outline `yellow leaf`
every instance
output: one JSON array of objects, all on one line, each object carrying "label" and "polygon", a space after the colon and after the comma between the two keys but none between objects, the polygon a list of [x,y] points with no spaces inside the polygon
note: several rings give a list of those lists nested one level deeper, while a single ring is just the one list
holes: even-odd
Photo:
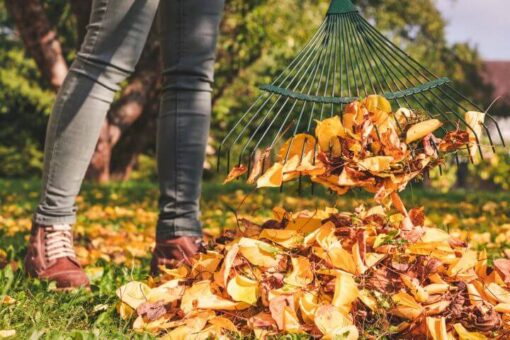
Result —
[{"label": "yellow leaf", "polygon": [[325,165],[319,160],[315,157],[316,155],[314,151],[309,151],[305,156],[300,163],[296,169],[297,173],[302,175],[311,176],[316,176],[323,175],[326,170]]},{"label": "yellow leaf", "polygon": [[426,323],[429,334],[433,340],[449,340],[446,328],[446,322],[444,317],[440,318],[427,317],[426,319]]},{"label": "yellow leaf", "polygon": [[424,233],[421,238],[421,242],[426,243],[439,242],[443,242],[448,241],[451,237],[448,233],[443,230],[436,228],[424,227]]},{"label": "yellow leaf", "polygon": [[227,287],[227,293],[231,296],[233,300],[246,303],[252,305],[256,304],[259,296],[259,289],[258,282],[256,281],[240,275],[237,275],[229,281]]},{"label": "yellow leaf", "polygon": [[408,144],[421,139],[430,134],[439,128],[444,124],[437,119],[431,119],[424,121],[411,126],[407,132],[406,139],[406,143]]},{"label": "yellow leaf", "polygon": [[[288,220],[288,223],[285,229],[288,230],[295,230],[303,234],[307,234],[312,232],[318,229],[322,224],[322,220],[329,217],[329,213],[319,210],[313,211],[309,211],[305,210],[291,215],[292,216],[287,216]],[[280,211],[280,217],[276,217],[280,222],[284,217]]]},{"label": "yellow leaf", "polygon": [[441,294],[445,293],[450,289],[450,285],[446,283],[433,283],[424,287],[425,291],[430,295],[437,294]]},{"label": "yellow leaf", "polygon": [[363,103],[369,112],[373,112],[382,111],[388,113],[392,112],[392,110],[390,102],[384,97],[377,95],[369,95],[364,99]]},{"label": "yellow leaf", "polygon": [[339,180],[339,176],[335,175],[329,175],[325,176],[312,176],[311,179],[313,182],[318,183],[326,187],[334,192],[339,195],[343,195],[349,191],[349,187],[341,186],[338,184]]},{"label": "yellow leaf", "polygon": [[206,325],[208,321],[212,319],[217,315],[212,311],[197,311],[191,313],[187,315],[185,319],[178,320],[177,322],[170,322],[162,326],[167,329],[179,326],[172,331],[168,333],[160,339],[171,340],[193,340],[197,339],[204,340],[209,337],[201,337],[199,333]]},{"label": "yellow leaf", "polygon": [[422,242],[418,242],[410,245],[406,250],[406,253],[417,255],[429,256],[434,257],[440,260],[444,263],[449,264],[453,263],[458,260],[454,251],[447,242],[430,242],[426,243]]},{"label": "yellow leaf", "polygon": [[121,301],[120,300],[116,307],[117,312],[123,320],[126,320],[132,317],[135,311],[133,308],[132,308],[127,304]]},{"label": "yellow leaf", "polygon": [[142,316],[138,316],[133,323],[133,330],[138,331],[145,331],[151,333],[158,333],[162,330],[167,328],[167,323],[168,325],[166,318],[163,317],[146,323]]},{"label": "yellow leaf", "polygon": [[165,277],[169,277],[172,279],[179,279],[186,278],[189,274],[189,267],[183,264],[177,268],[171,269],[164,267],[166,266],[161,266],[160,270],[161,270]]},{"label": "yellow leaf", "polygon": [[231,169],[231,170],[227,176],[223,183],[224,184],[231,182],[244,174],[248,171],[247,167],[246,166],[241,164]]},{"label": "yellow leaf", "polygon": [[468,296],[472,305],[481,305],[483,301],[483,300],[480,293],[473,284],[469,283],[466,285],[467,287]]},{"label": "yellow leaf", "polygon": [[224,270],[223,275],[223,286],[225,286],[228,280],[229,275],[235,259],[239,251],[239,246],[237,243],[233,244],[231,248],[228,250],[223,263]]},{"label": "yellow leaf", "polygon": [[352,340],[357,340],[359,337],[359,333],[357,329],[348,318],[335,307],[331,305],[322,305],[317,308],[314,319],[315,324],[324,336],[325,339],[339,339],[337,338]]},{"label": "yellow leaf", "polygon": [[283,330],[287,331],[288,332],[299,332],[300,328],[300,322],[294,310],[293,311],[290,307],[286,307],[284,308],[283,319]]},{"label": "yellow leaf", "polygon": [[354,260],[349,252],[345,250],[339,245],[336,247],[331,248],[328,250],[324,250],[323,248],[315,247],[313,249],[313,253],[317,256],[325,260],[329,264],[339,269],[343,270],[352,274],[355,274],[357,269]]},{"label": "yellow leaf", "polygon": [[[328,250],[336,247],[341,246],[339,239],[335,235],[335,225],[330,221],[329,221],[323,225],[319,228],[315,234],[315,240],[324,250]],[[308,242],[310,242],[311,235],[308,235]]]},{"label": "yellow leaf", "polygon": [[310,135],[306,134],[298,134],[286,141],[284,145],[280,148],[277,159],[278,162],[282,163],[286,160],[290,159],[295,156],[301,158],[309,152],[314,150],[316,142],[314,137]]},{"label": "yellow leaf", "polygon": [[384,259],[385,259],[387,255],[385,254],[371,253],[367,253],[365,257],[365,261],[367,268],[370,268],[374,266],[380,262]]},{"label": "yellow leaf", "polygon": [[145,284],[137,281],[132,281],[122,286],[116,290],[116,294],[120,300],[130,306],[131,308],[136,309],[141,304],[147,301],[147,297],[152,289]]},{"label": "yellow leaf", "polygon": [[320,147],[322,151],[328,154],[331,152],[332,157],[338,157],[341,153],[341,146],[338,137],[346,138],[345,130],[340,120],[339,116],[336,115],[332,117],[321,121],[317,121],[317,126],[315,131],[318,141]]},{"label": "yellow leaf", "polygon": [[257,149],[253,162],[253,167],[251,172],[247,180],[248,185],[249,184],[254,184],[256,180],[259,176],[261,173],[263,169],[265,164],[269,162],[269,156],[270,150],[269,148],[264,151],[258,150]]},{"label": "yellow leaf", "polygon": [[283,229],[285,230],[279,229],[263,229],[258,238],[264,238],[276,243],[286,248],[294,248],[302,244],[304,236],[295,230]]},{"label": "yellow leaf", "polygon": [[424,302],[428,300],[429,296],[428,292],[422,287],[417,279],[404,274],[400,275],[402,281],[407,287],[416,300],[416,301],[420,302]]},{"label": "yellow leaf", "polygon": [[266,187],[280,187],[283,182],[283,165],[279,163],[274,163],[271,168],[268,169],[263,175],[258,178],[257,183],[257,188]]},{"label": "yellow leaf", "polygon": [[488,258],[486,249],[484,249],[479,252],[477,264],[475,266],[475,271],[479,278],[483,280],[485,280],[487,276],[487,260]]},{"label": "yellow leaf", "polygon": [[208,280],[198,282],[194,283],[191,287],[187,288],[184,293],[181,302],[181,308],[186,315],[196,309],[225,310],[242,310],[247,308],[251,305],[244,303],[231,301],[220,297],[214,294],[211,289],[211,282]]},{"label": "yellow leaf", "polygon": [[191,274],[193,278],[197,276],[202,273],[206,273],[210,275],[215,272],[219,264],[223,257],[222,255],[217,252],[211,251],[206,252],[208,253],[200,253],[198,259],[193,259],[193,264]]},{"label": "yellow leaf", "polygon": [[361,257],[359,246],[360,245],[356,242],[352,247],[352,256],[354,260],[356,267],[356,275],[361,275],[365,273],[368,268],[364,263],[363,259]]},{"label": "yellow leaf", "polygon": [[376,173],[386,171],[390,169],[390,166],[394,159],[390,156],[376,156],[372,157],[366,158],[357,163],[360,170],[368,171]]},{"label": "yellow leaf", "polygon": [[384,97],[376,95],[369,95],[363,102],[366,108],[370,113],[370,117],[372,122],[377,126],[380,133],[385,132],[389,128],[393,128],[392,123],[389,119],[391,111],[391,105],[388,100]]},{"label": "yellow leaf", "polygon": [[400,126],[405,126],[408,121],[415,118],[416,114],[412,111],[406,108],[401,108],[396,111],[394,118]]},{"label": "yellow leaf", "polygon": [[406,293],[402,292],[394,295],[392,299],[396,306],[391,310],[391,313],[406,319],[413,320],[417,318],[421,315],[423,311],[423,307],[415,301],[413,297]]},{"label": "yellow leaf", "polygon": [[193,338],[190,339],[190,334],[193,334],[197,332],[195,331],[189,327],[184,325],[176,328],[171,331],[161,338],[161,339],[166,340],[193,340]]},{"label": "yellow leaf", "polygon": [[508,314],[510,314],[510,304],[506,303],[498,303],[494,308],[495,311],[499,313]]},{"label": "yellow leaf", "polygon": [[455,330],[459,337],[459,340],[485,340],[488,338],[487,337],[480,333],[476,332],[470,332],[463,327],[461,323],[457,323],[453,325],[453,326]]},{"label": "yellow leaf", "polygon": [[310,262],[308,258],[301,256],[291,258],[292,266],[292,271],[283,281],[291,285],[301,287],[305,287],[312,282],[314,278]]},{"label": "yellow leaf", "polygon": [[479,141],[481,144],[482,132],[482,125],[484,122],[486,114],[481,112],[470,111],[465,113],[465,120],[467,124],[471,129],[468,128],[467,130],[471,144],[469,146],[469,150],[470,156],[474,159],[476,159],[477,149],[478,151],[477,140],[477,136]]},{"label": "yellow leaf", "polygon": [[294,304],[295,296],[286,294],[284,295],[275,295],[271,297],[269,303],[269,307],[271,314],[272,319],[276,322],[279,330],[284,330],[290,332],[294,332],[299,331],[300,327],[300,323],[298,318],[294,309]]},{"label": "yellow leaf", "polygon": [[377,299],[371,294],[369,290],[363,289],[359,291],[359,295],[358,297],[362,303],[366,305],[368,307],[373,311],[377,311],[379,309]]},{"label": "yellow leaf", "polygon": [[230,332],[240,334],[239,330],[237,328],[232,321],[224,317],[218,316],[208,321],[213,326],[218,330],[226,330]]},{"label": "yellow leaf", "polygon": [[497,284],[495,283],[489,283],[486,287],[486,291],[489,295],[501,303],[510,304],[510,292],[505,289]]},{"label": "yellow leaf", "polygon": [[156,302],[161,301],[165,304],[167,304],[180,299],[184,292],[185,288],[183,285],[179,285],[180,280],[176,279],[167,282],[159,286],[154,288],[148,293],[147,298],[147,302]]},{"label": "yellow leaf", "polygon": [[348,131],[352,131],[354,126],[362,123],[366,114],[368,116],[368,112],[364,106],[358,101],[354,101],[346,106],[343,113],[342,118],[342,124]]},{"label": "yellow leaf", "polygon": [[239,250],[242,255],[252,264],[257,266],[266,267],[276,267],[278,263],[277,253],[279,252],[279,248],[273,246],[267,243],[261,241],[248,238],[241,238],[239,242]]},{"label": "yellow leaf", "polygon": [[305,291],[300,297],[299,302],[299,306],[301,314],[305,322],[310,323],[314,321],[315,314],[316,308],[317,310],[318,304],[317,293],[313,292]]},{"label": "yellow leaf", "polygon": [[353,302],[357,300],[359,293],[356,283],[351,275],[345,274],[341,274],[336,277],[335,285],[335,289],[332,304],[340,309],[344,314],[348,314],[351,310]]},{"label": "yellow leaf", "polygon": [[427,305],[426,308],[425,315],[429,316],[438,315],[442,313],[450,306],[451,302],[448,300],[441,300],[437,302]]},{"label": "yellow leaf", "polygon": [[450,266],[447,273],[450,277],[454,277],[471,269],[474,268],[477,262],[477,253],[474,251],[468,250],[464,252],[464,253],[457,263],[454,265]]}]

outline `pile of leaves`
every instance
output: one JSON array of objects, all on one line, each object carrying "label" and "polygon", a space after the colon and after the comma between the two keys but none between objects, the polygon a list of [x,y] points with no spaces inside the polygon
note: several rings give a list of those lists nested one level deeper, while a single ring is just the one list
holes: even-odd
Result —
[{"label": "pile of leaves", "polygon": [[[276,161],[264,172],[264,168],[269,158],[270,150],[264,152],[256,159],[247,179],[248,183],[256,183],[258,188],[267,187],[280,187],[282,183],[302,177],[309,177],[312,181],[323,185],[341,196],[353,188],[362,188],[375,194],[376,201],[380,203],[388,201],[392,193],[403,190],[410,181],[422,175],[430,169],[441,164],[446,154],[468,148],[470,156],[474,159],[478,151],[477,141],[481,138],[481,130],[485,114],[478,112],[467,112],[464,119],[468,124],[465,130],[446,131],[439,119],[423,119],[423,116],[405,108],[401,108],[393,114],[389,101],[382,96],[372,95],[361,101],[355,101],[346,106],[342,114],[317,122],[315,137],[308,134],[299,134],[286,141],[276,155]],[[231,170],[225,181],[229,182],[249,172],[248,166],[241,164]],[[438,138],[433,134],[438,129],[443,138]]]},{"label": "pile of leaves", "polygon": [[423,208],[407,210],[398,194],[412,180],[441,163],[444,155],[466,147],[474,158],[484,113],[468,112],[465,117],[471,129],[445,132],[440,139],[432,133],[443,126],[437,119],[422,120],[412,111],[405,109],[392,113],[390,104],[383,97],[370,96],[347,106],[341,117],[336,116],[317,123],[316,136],[300,134],[287,141],[278,152],[276,162],[265,171],[266,156],[259,157],[250,172],[243,164],[235,167],[227,177],[226,183],[249,172],[248,180],[260,187],[278,187],[284,182],[305,176],[341,195],[353,188],[362,188],[375,194],[377,205],[369,209],[360,207],[353,212],[340,212],[334,209],[290,213],[281,208],[274,208],[274,218],[258,224],[247,218],[239,219],[237,227],[210,241],[190,263],[182,263],[173,269],[161,268],[162,274],[146,283],[131,282],[117,289],[119,314],[124,318],[136,316],[133,329],[161,335],[169,339],[188,339],[229,338],[233,336],[254,336],[258,338],[294,333],[329,339],[388,338],[472,339],[505,338],[510,330],[510,259],[495,260],[493,268],[489,267],[487,253],[471,250],[466,243],[439,229],[426,226]]},{"label": "pile of leaves", "polygon": [[174,269],[164,269],[160,277],[148,283],[130,282],[116,291],[120,299],[119,311],[124,318],[137,314],[133,327],[137,330],[166,335],[168,339],[202,339],[254,334],[258,338],[265,336],[289,333],[303,333],[324,338],[358,339],[361,333],[367,338],[385,336],[398,338],[428,336],[432,339],[482,339],[505,335],[510,328],[510,260],[496,259],[493,269],[488,267],[486,253],[470,250],[465,243],[452,237],[443,230],[423,226],[425,217],[422,209],[410,209],[409,216],[414,228],[408,231],[403,227],[406,217],[400,213],[388,214],[381,205],[369,209],[359,208],[353,213],[341,213],[333,209],[312,212],[306,211],[292,214],[280,208],[274,208],[274,218],[260,225],[241,218],[238,230],[231,230],[208,244],[205,250],[193,259],[191,266],[183,264]]}]

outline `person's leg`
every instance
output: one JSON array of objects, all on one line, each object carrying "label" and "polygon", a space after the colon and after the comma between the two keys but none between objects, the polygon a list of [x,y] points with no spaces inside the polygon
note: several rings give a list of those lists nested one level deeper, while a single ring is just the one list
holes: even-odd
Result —
[{"label": "person's leg", "polygon": [[141,54],[157,9],[159,0],[94,0],[90,22],[84,42],[58,94],[48,125],[45,146],[45,154],[42,195],[34,217],[34,223],[46,225],[75,223],[75,201],[98,139],[102,124],[119,85],[133,70]]},{"label": "person's leg", "polygon": [[88,285],[88,280],[76,259],[73,243],[71,224],[75,222],[75,201],[99,136],[100,129],[120,82],[124,80],[133,70],[138,60],[149,32],[158,4],[158,0],[94,0],[90,24],[83,44],[58,94],[48,126],[45,147],[45,161],[43,179],[43,188],[40,202],[35,212],[31,235],[25,259],[25,270],[29,275],[56,282],[58,288],[70,288]]},{"label": "person's leg", "polygon": [[157,130],[157,149],[158,171],[161,194],[159,203],[160,213],[157,228],[157,240],[164,240],[182,236],[200,237],[202,233],[199,217],[199,202],[201,187],[201,179],[209,130],[211,110],[211,96],[216,44],[221,16],[223,12],[224,0],[162,0],[160,6],[159,21],[163,62],[163,90]]}]

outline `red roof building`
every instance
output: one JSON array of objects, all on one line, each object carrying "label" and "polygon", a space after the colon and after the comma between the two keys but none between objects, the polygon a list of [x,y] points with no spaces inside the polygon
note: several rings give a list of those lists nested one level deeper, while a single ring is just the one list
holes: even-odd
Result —
[{"label": "red roof building", "polygon": [[492,85],[494,89],[493,99],[501,97],[498,101],[503,102],[505,104],[510,105],[510,61],[488,61],[484,62],[485,72],[483,76],[486,82]]}]

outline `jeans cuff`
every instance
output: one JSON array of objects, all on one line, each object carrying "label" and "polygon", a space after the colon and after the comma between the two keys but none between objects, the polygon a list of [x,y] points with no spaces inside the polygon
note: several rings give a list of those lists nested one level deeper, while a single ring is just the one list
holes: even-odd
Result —
[{"label": "jeans cuff", "polygon": [[159,220],[157,224],[156,231],[156,240],[163,240],[178,236],[202,237],[202,226],[200,222],[195,220],[196,221],[181,219],[176,219],[169,221]]},{"label": "jeans cuff", "polygon": [[44,215],[40,213],[35,213],[33,217],[33,222],[39,225],[48,225],[46,226],[61,224],[75,224],[76,222],[76,217],[75,215],[65,216],[50,216]]}]

